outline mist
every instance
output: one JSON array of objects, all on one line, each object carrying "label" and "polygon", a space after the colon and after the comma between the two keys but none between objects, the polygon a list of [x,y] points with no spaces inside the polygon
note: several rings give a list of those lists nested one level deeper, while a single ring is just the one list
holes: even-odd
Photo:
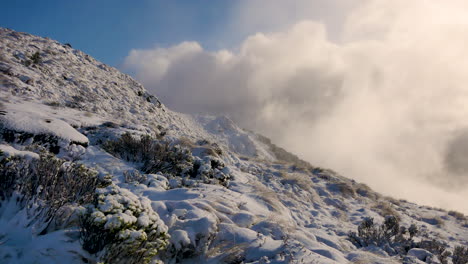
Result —
[{"label": "mist", "polygon": [[[384,194],[428,205],[468,212],[468,67],[468,28],[467,3],[463,1],[396,0],[390,1],[370,1],[358,1],[330,2],[324,19],[317,19],[317,14],[308,16],[307,10],[315,10],[305,1],[298,1],[293,10],[283,7],[281,1],[272,1],[261,16],[263,22],[260,26],[254,12],[248,13],[241,10],[255,10],[264,1],[240,2],[239,7],[233,11],[229,28],[233,32],[246,32],[250,28],[264,31],[251,34],[233,49],[208,51],[195,42],[184,42],[173,46],[130,51],[123,66],[173,110],[192,113],[212,113],[228,115],[241,125],[272,138],[274,142],[297,154],[314,165],[330,168],[346,176],[365,183]],[[286,12],[284,19],[279,19],[278,9]]]}]

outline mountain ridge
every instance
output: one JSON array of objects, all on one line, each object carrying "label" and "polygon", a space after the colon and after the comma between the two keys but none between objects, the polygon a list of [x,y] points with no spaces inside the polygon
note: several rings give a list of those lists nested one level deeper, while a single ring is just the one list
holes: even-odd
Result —
[{"label": "mountain ridge", "polygon": [[[96,171],[100,181],[110,185],[102,188],[96,185],[96,193],[104,197],[95,204],[76,201],[64,204],[59,210],[70,210],[70,217],[55,225],[25,216],[26,211],[9,196],[3,197],[0,209],[0,246],[0,258],[9,263],[81,263],[112,259],[116,263],[126,263],[125,256],[115,259],[110,255],[125,244],[111,243],[91,250],[77,234],[83,234],[83,222],[71,219],[88,210],[103,215],[106,226],[128,220],[132,225],[133,244],[151,233],[148,222],[157,225],[158,237],[152,248],[162,247],[150,259],[170,263],[408,263],[444,263],[444,258],[427,248],[400,253],[390,246],[369,244],[361,247],[349,237],[366,219],[374,218],[378,224],[392,216],[397,217],[401,226],[417,225],[421,233],[419,240],[438,238],[452,252],[460,245],[468,245],[468,226],[466,217],[459,213],[439,210],[381,196],[365,185],[346,178],[330,170],[312,166],[273,144],[269,139],[239,127],[227,117],[181,114],[170,110],[136,81],[115,69],[97,61],[87,54],[53,40],[0,28],[0,145],[4,172],[16,157],[25,157],[21,164],[42,158],[44,151],[68,164],[79,164]],[[138,213],[116,208],[127,199],[131,200]],[[116,210],[114,215],[100,207],[107,205]],[[158,157],[170,167],[155,162],[154,157]],[[128,149],[135,145],[140,147],[129,154]],[[447,261],[456,260],[452,255],[447,255]],[[27,220],[35,222],[32,226],[23,223]],[[37,235],[31,227],[42,229]],[[142,212],[149,217],[140,221]],[[129,229],[118,231],[123,235]],[[36,253],[24,256],[34,249]],[[31,235],[18,237],[18,233]]]}]

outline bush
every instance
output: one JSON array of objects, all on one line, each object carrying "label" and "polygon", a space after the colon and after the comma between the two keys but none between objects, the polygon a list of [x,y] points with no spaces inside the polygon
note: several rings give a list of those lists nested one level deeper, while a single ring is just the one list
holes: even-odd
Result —
[{"label": "bush", "polygon": [[38,64],[42,62],[42,60],[39,52],[37,50],[35,53],[30,56],[30,59],[33,64]]},{"label": "bush", "polygon": [[126,183],[145,183],[148,181],[148,177],[144,174],[142,174],[137,170],[133,170],[129,171],[124,171],[123,176],[124,174],[124,179]]},{"label": "bush", "polygon": [[358,233],[350,232],[348,236],[349,240],[358,247],[376,246],[381,247],[388,253],[391,255],[405,255],[410,248],[414,247],[415,244],[412,238],[418,233],[416,226],[413,225],[408,229],[399,226],[399,220],[394,216],[391,215],[386,217],[384,222],[382,225],[378,226],[374,224],[373,218],[365,218],[358,227]]},{"label": "bush", "polygon": [[[157,140],[147,135],[143,135],[136,137],[128,133],[124,133],[118,140],[105,142],[102,147],[110,153],[122,159],[139,164],[139,169],[146,174],[154,174],[159,173],[164,174],[168,179],[173,179],[177,183],[171,184],[172,187],[187,186],[192,186],[199,182],[211,184],[220,184],[226,186],[230,178],[229,171],[221,160],[213,156],[206,156],[202,158],[192,156],[191,149],[181,141],[173,143],[165,141]],[[126,182],[135,181],[142,183],[145,181],[145,176],[134,173],[125,173]]]},{"label": "bush", "polygon": [[3,158],[0,162],[0,200],[4,201],[12,197],[13,193],[19,194],[20,199],[18,202],[21,209],[28,208],[30,215],[34,215],[36,221],[45,223],[45,226],[40,233],[46,232],[46,227],[55,216],[57,211],[65,205],[78,204],[85,204],[92,201],[96,188],[99,183],[96,171],[86,168],[84,165],[65,161],[66,160],[56,158],[52,155],[47,153],[42,153],[39,159],[33,159],[17,156]]},{"label": "bush", "polygon": [[450,253],[447,249],[447,245],[434,239],[430,240],[421,240],[420,242],[416,242],[412,239],[419,233],[417,227],[413,224],[407,229],[404,227],[400,227],[399,221],[397,217],[391,215],[386,217],[384,223],[379,226],[375,225],[372,218],[365,218],[358,227],[358,233],[352,232],[348,233],[348,239],[355,245],[360,248],[362,247],[375,246],[380,247],[392,256],[396,255],[405,256],[411,248],[421,248],[426,250],[437,256],[441,263],[447,263],[447,259]]},{"label": "bush", "polygon": [[464,264],[468,263],[468,247],[458,246],[456,247],[455,248],[453,253],[452,260],[453,264]]},{"label": "bush", "polygon": [[25,60],[24,59],[23,64],[27,67],[31,66],[33,64],[38,64],[42,63],[42,59],[40,53],[37,51],[34,53]]},{"label": "bush", "polygon": [[439,261],[444,264],[448,263],[447,260],[448,256],[451,254],[447,249],[447,244],[438,241],[434,239],[430,240],[424,240],[418,243],[417,246],[419,248],[425,249],[433,254],[438,257]]},{"label": "bush", "polygon": [[398,219],[394,216],[387,216],[383,224],[380,226],[375,225],[373,218],[365,218],[358,227],[358,233],[353,232],[349,233],[348,237],[352,243],[359,247],[376,246],[381,247],[388,244],[393,247],[397,246],[399,243],[397,253],[403,247],[409,244],[412,244],[412,238],[417,232],[417,228],[411,227],[407,232],[406,228],[400,228]]},{"label": "bush", "polygon": [[124,160],[139,163],[141,164],[141,170],[145,173],[154,173],[159,172],[180,175],[186,168],[191,166],[193,161],[190,150],[182,145],[172,145],[168,142],[157,141],[148,135],[142,135],[138,138],[128,133],[124,133],[117,141],[108,141],[103,144],[103,148],[110,153]]},{"label": "bush", "polygon": [[162,222],[157,214],[152,209],[150,202],[147,198],[139,198],[129,191],[120,188],[114,185],[111,185],[105,188],[98,189],[93,203],[88,206],[87,210],[82,216],[80,222],[81,231],[80,234],[80,240],[84,249],[93,254],[98,253],[101,260],[105,263],[149,263],[161,250],[165,249],[168,243],[167,226]]}]

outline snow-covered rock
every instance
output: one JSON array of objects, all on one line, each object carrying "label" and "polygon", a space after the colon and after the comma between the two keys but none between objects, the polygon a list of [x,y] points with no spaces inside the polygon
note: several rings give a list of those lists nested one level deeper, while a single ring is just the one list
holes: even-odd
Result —
[{"label": "snow-covered rock", "polygon": [[[36,153],[29,151],[24,151],[18,150],[13,147],[9,145],[0,144],[0,151],[3,155],[5,157],[18,156],[23,157],[29,159],[39,159],[39,155]],[[0,159],[2,158],[1,156]]]},{"label": "snow-covered rock", "polygon": [[430,257],[434,256],[433,255],[432,253],[426,250],[418,248],[413,248],[408,251],[407,256],[411,257],[415,257],[419,260],[424,261]]}]

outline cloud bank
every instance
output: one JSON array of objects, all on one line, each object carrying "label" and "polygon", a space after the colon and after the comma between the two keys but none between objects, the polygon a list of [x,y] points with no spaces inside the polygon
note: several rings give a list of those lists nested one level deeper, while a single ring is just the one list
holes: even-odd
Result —
[{"label": "cloud bank", "polygon": [[276,32],[254,34],[245,39],[236,50],[206,51],[196,42],[186,42],[170,47],[131,51],[125,61],[124,69],[133,73],[148,89],[156,94],[172,109],[183,112],[212,113],[229,115],[242,125],[267,135],[280,145],[298,154],[313,164],[333,168],[344,175],[366,183],[377,190],[399,198],[403,197],[418,202],[468,212],[468,205],[464,202],[468,197],[468,74],[468,18],[465,14],[468,6],[464,1],[397,0],[389,1],[370,0],[354,2],[340,28],[339,41],[331,41],[326,24],[310,20],[303,20]]}]

